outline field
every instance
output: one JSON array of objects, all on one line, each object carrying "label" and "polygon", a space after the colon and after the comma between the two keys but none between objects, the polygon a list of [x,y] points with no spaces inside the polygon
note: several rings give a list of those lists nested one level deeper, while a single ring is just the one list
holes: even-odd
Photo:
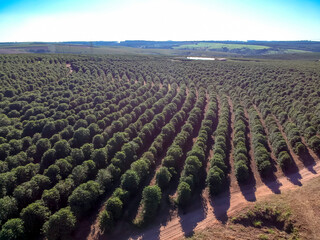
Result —
[{"label": "field", "polygon": [[96,42],[42,42],[0,43],[0,54],[36,53],[55,54],[88,54],[92,55],[99,54],[135,55],[184,56],[219,57],[264,57],[268,58],[301,59],[309,58],[315,60],[320,58],[320,43],[315,41],[250,41],[246,42],[242,41],[135,41],[109,42]]},{"label": "field", "polygon": [[287,46],[287,48],[275,48],[271,46],[257,45],[244,44],[234,43],[210,43],[200,42],[193,44],[183,44],[172,48],[174,49],[181,50],[186,50],[199,51],[197,50],[206,51],[212,51],[230,53],[236,54],[244,56],[249,55],[254,56],[261,55],[265,56],[266,55],[279,55],[283,56],[285,54],[300,54],[304,55],[305,54],[312,53],[312,51],[308,51],[299,49],[292,49]]},{"label": "field", "polygon": [[249,48],[247,49],[257,50],[266,49],[270,48],[270,47],[258,45],[242,44],[236,44],[212,43],[199,43],[195,44],[181,45],[177,47],[174,48],[179,49],[207,49],[211,50],[213,49],[218,50],[223,50],[224,48],[232,50],[234,49]]},{"label": "field", "polygon": [[[190,235],[215,223],[228,224],[230,216],[244,207],[265,197],[293,189],[298,189],[313,178],[318,177],[320,169],[320,61],[292,61],[257,59],[218,61],[197,61],[169,56],[105,55],[20,54],[16,55],[0,55],[0,62],[0,239],[137,239],[175,239]],[[294,226],[295,230],[288,234],[299,234],[299,226]]]}]

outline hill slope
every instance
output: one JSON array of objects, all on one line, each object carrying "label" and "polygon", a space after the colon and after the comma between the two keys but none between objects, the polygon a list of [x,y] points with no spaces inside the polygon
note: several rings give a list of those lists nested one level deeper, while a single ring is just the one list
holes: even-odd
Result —
[{"label": "hill slope", "polygon": [[[320,207],[319,193],[320,189],[320,178],[316,177],[308,182],[300,188],[288,191],[279,195],[266,197],[266,198],[258,202],[253,206],[248,207],[238,213],[234,214],[226,224],[216,224],[212,226],[196,232],[190,239],[198,239],[202,240],[209,239],[218,238],[222,240],[231,239],[316,239],[320,239],[320,229],[318,228],[320,221],[319,211]],[[294,226],[290,229],[285,229],[290,224]],[[283,220],[284,225],[280,224]],[[275,219],[281,220],[276,221]]]}]

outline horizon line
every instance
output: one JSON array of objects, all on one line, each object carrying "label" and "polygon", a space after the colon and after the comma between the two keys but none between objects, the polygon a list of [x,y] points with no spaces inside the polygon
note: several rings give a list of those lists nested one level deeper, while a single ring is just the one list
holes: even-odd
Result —
[{"label": "horizon line", "polygon": [[112,42],[119,43],[129,41],[136,41],[155,42],[222,42],[220,41],[227,42],[320,42],[320,40],[309,40],[305,39],[297,40],[257,40],[253,39],[249,40],[148,40],[136,39],[134,40],[128,39],[124,40],[95,40],[91,41],[87,40],[74,40],[54,41],[0,41],[0,43],[56,43],[77,42]]}]

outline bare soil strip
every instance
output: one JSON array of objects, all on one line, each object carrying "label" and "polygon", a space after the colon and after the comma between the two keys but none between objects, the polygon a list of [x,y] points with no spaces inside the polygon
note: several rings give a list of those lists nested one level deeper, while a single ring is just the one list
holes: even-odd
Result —
[{"label": "bare soil strip", "polygon": [[[207,218],[214,218],[214,209],[212,205],[211,204],[211,198],[207,187],[205,183],[203,183],[204,185],[203,189],[200,195],[201,206],[203,209],[203,215],[199,215],[204,219],[202,221]],[[213,149],[214,139],[214,135],[212,135],[210,140],[208,141],[212,143],[209,147],[208,145],[209,151],[206,163],[204,177],[204,182],[210,167],[210,161],[213,157],[214,153]],[[216,121],[214,124],[214,132],[216,128],[217,127],[219,119],[221,113],[220,100],[219,96],[217,94],[217,113],[216,111],[217,117]],[[193,231],[193,229],[190,230]]]},{"label": "bare soil strip", "polygon": [[67,63],[69,64],[66,64],[66,67],[69,68],[69,73],[70,75],[73,71],[71,64]]},{"label": "bare soil strip", "polygon": [[[316,155],[314,152],[310,153],[310,149],[307,149],[307,152],[302,154],[298,155],[294,152],[289,142],[285,133],[284,132],[283,126],[280,123],[278,119],[274,116],[276,122],[279,128],[279,129],[283,136],[286,142],[291,156],[294,162],[299,170],[303,169],[303,168],[308,166],[308,168],[311,172],[312,165],[316,164],[315,163],[313,159],[318,157]],[[306,146],[307,146],[303,139],[302,140],[303,144]]]},{"label": "bare soil strip", "polygon": [[[212,207],[208,209],[208,214],[206,214],[204,219],[198,223],[194,229],[192,229],[193,223],[196,219],[203,218],[203,209],[200,208],[189,212],[181,216],[171,216],[170,220],[164,224],[161,223],[148,229],[141,234],[131,236],[131,239],[158,239],[165,240],[178,239],[192,234],[192,232],[200,230],[218,223],[217,216],[213,212]],[[228,217],[245,207],[253,203],[247,200],[243,197],[243,193],[239,190],[230,189],[231,195],[230,206],[227,212]],[[294,173],[290,174],[290,177],[294,177],[301,174],[301,183],[302,185],[308,181],[320,175],[320,163],[318,158],[317,163],[313,167],[315,173],[310,172],[307,168],[303,168],[299,173]],[[274,193],[265,185],[263,184],[256,187],[256,193],[255,191],[256,200],[261,200]],[[277,179],[281,184],[280,188],[281,192],[293,189],[299,188],[299,186],[294,184],[288,180],[286,176],[283,176]],[[226,195],[222,194],[213,200],[217,204],[223,208],[223,205],[226,199]],[[180,221],[183,222],[185,226],[190,225],[190,232],[184,231],[183,233]],[[118,238],[122,240],[126,238]]]},{"label": "bare soil strip", "polygon": [[235,165],[233,153],[234,153],[234,142],[233,144],[235,134],[234,127],[235,120],[235,116],[233,104],[233,103],[229,96],[228,99],[228,103],[230,107],[230,136],[231,136],[229,140],[230,141],[229,145],[230,151],[229,156],[230,172],[229,176],[230,182],[230,187],[235,189],[239,189],[238,181],[237,180],[235,174],[235,168],[234,163]]},{"label": "bare soil strip", "polygon": [[255,200],[255,186],[258,185],[262,185],[263,183],[261,179],[260,174],[257,168],[256,162],[254,157],[253,148],[252,136],[250,131],[251,127],[250,126],[249,115],[247,109],[245,108],[244,110],[247,123],[247,135],[249,146],[248,150],[250,161],[250,168],[252,172],[253,177],[252,181],[253,180],[251,184],[252,184],[253,188],[252,189],[252,199]]},{"label": "bare soil strip", "polygon": [[[250,146],[249,153],[251,160],[250,165],[253,175],[253,180],[246,185],[239,188],[238,183],[231,180],[230,189],[216,197],[211,198],[206,188],[200,194],[199,201],[194,201],[188,209],[183,213],[175,209],[163,212],[159,210],[159,215],[147,229],[137,229],[127,224],[118,228],[116,232],[111,235],[103,235],[96,238],[88,237],[78,238],[81,239],[145,239],[151,240],[155,239],[168,240],[179,239],[191,235],[194,231],[198,231],[216,224],[225,222],[225,217],[228,218],[245,207],[251,205],[256,201],[262,200],[267,196],[289,190],[298,188],[303,185],[308,181],[319,176],[320,176],[320,159],[312,150],[308,148],[309,158],[313,159],[309,165],[296,158],[291,148],[290,151],[298,167],[295,172],[289,172],[285,174],[277,167],[275,175],[276,179],[261,179],[255,163],[252,148],[252,141],[250,132],[247,132]],[[209,161],[213,154],[212,148],[209,153],[206,171],[208,171]],[[218,97],[218,117],[220,113],[220,100]],[[278,127],[287,141],[286,137],[281,126]],[[233,107],[229,101],[231,114],[233,114]],[[245,108],[245,115],[248,120],[248,113]],[[234,115],[231,115],[232,125],[234,120]],[[265,127],[264,119],[260,118],[264,127]],[[298,180],[300,184],[295,183],[294,178]],[[256,107],[257,113],[261,116],[261,114]],[[234,175],[234,171],[231,171],[230,175]],[[231,140],[232,141],[234,132],[232,132]],[[278,188],[278,192],[273,190]],[[233,165],[232,160],[229,164]],[[274,155],[272,160],[275,161]]]},{"label": "bare soil strip", "polygon": [[283,175],[282,172],[282,171],[278,163],[277,164],[277,159],[272,149],[271,143],[269,139],[269,133],[268,128],[267,128],[263,117],[260,111],[257,107],[256,105],[253,105],[259,116],[263,127],[266,134],[267,139],[268,143],[268,150],[270,150],[271,162],[275,169],[274,170],[275,175],[277,178]]}]

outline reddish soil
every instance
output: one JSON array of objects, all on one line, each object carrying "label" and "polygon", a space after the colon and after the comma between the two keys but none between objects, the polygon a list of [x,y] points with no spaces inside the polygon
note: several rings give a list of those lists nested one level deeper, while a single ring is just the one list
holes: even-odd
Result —
[{"label": "reddish soil", "polygon": [[66,64],[66,67],[69,68],[69,73],[70,75],[73,71],[71,64],[67,63],[69,64]]},{"label": "reddish soil", "polygon": [[[160,209],[159,214],[152,224],[147,229],[138,229],[128,224],[119,224],[114,232],[110,235],[100,235],[97,220],[91,227],[89,235],[76,236],[77,239],[151,239],[157,239],[166,240],[179,239],[191,235],[194,231],[198,231],[217,224],[225,223],[228,218],[245,207],[252,204],[256,201],[264,199],[268,196],[292,189],[296,189],[303,185],[308,181],[320,175],[320,158],[310,149],[308,149],[309,157],[313,162],[309,165],[302,163],[301,158],[296,158],[291,148],[290,152],[294,160],[298,167],[295,171],[284,173],[277,168],[275,174],[276,178],[261,179],[260,175],[257,170],[252,150],[252,141],[250,133],[248,131],[249,146],[250,144],[249,155],[251,159],[250,164],[252,172],[252,180],[243,186],[239,186],[235,179],[233,166],[230,172],[231,181],[230,188],[225,192],[213,198],[210,197],[206,187],[197,197],[199,200],[195,201],[186,209],[182,212],[176,209]],[[233,106],[229,103],[230,105],[232,128],[234,119],[233,112]],[[212,158],[214,152],[210,149],[208,159]],[[231,167],[233,165],[232,150],[230,155]],[[207,172],[209,168],[209,160],[206,167]],[[232,148],[233,131],[232,130],[231,143]],[[261,118],[263,126],[266,126],[262,118]],[[220,103],[220,99],[218,97],[218,107]],[[248,120],[247,109],[245,115]],[[284,130],[279,126],[280,131]],[[218,111],[220,115],[220,107]],[[261,116],[260,112],[256,109]]]},{"label": "reddish soil", "polygon": [[[161,168],[162,164],[159,164],[156,168],[154,172],[153,171],[153,176],[149,184],[150,186],[154,186],[156,183],[156,174],[160,168]],[[160,163],[162,163],[163,159],[164,158],[161,158]]]},{"label": "reddish soil", "polygon": [[210,101],[210,97],[207,91],[206,93],[206,105],[204,111],[204,116],[205,116],[208,110]]},{"label": "reddish soil", "polygon": [[[98,217],[101,211],[102,212],[105,208],[103,204],[99,209],[98,212],[94,218],[95,219],[91,226],[90,227],[90,229],[88,237],[86,239],[92,240],[95,239],[100,239],[100,238],[102,234],[99,228],[99,222]],[[162,154],[157,158],[156,163],[156,169],[152,172],[152,176],[150,176],[150,178],[149,185],[153,186],[156,182],[156,173],[160,168],[162,165],[162,161],[166,154],[166,150],[169,146],[167,146],[164,150]],[[89,228],[85,225],[90,225],[89,220],[88,222],[83,221],[81,224],[85,226],[82,228]],[[83,239],[79,233],[81,233],[81,229],[77,234],[76,239]],[[141,212],[141,207],[139,207],[137,211],[136,218]],[[162,83],[161,86],[162,88]]]},{"label": "reddish soil", "polygon": [[283,176],[282,171],[278,164],[277,165],[277,160],[272,149],[271,143],[268,136],[269,136],[268,128],[267,128],[264,120],[260,111],[259,110],[256,105],[253,105],[258,114],[260,118],[260,120],[267,136],[268,146],[268,150],[270,150],[271,162],[274,168],[277,168],[273,170],[277,178],[278,177]]},{"label": "reddish soil", "polygon": [[[197,231],[221,222],[221,215],[226,214],[228,217],[244,208],[246,206],[250,205],[252,202],[245,199],[244,195],[247,192],[243,191],[235,190],[231,188],[230,191],[230,196],[223,194],[213,199],[213,201],[207,205],[208,202],[202,202],[198,209],[194,209],[183,215],[176,215],[170,216],[170,220],[164,223],[158,222],[148,229],[139,234],[126,235],[122,236],[117,234],[118,239],[124,239],[128,238],[135,239],[158,239],[167,240],[183,238],[185,236],[192,234],[192,232]],[[313,168],[316,173],[312,173],[306,168],[302,169],[299,173],[294,173],[289,176],[293,178],[301,176],[301,183],[302,185],[308,181],[320,175],[320,164],[318,161]],[[270,188],[263,184],[255,187],[255,196],[256,200],[261,200],[270,195],[274,194]],[[286,176],[283,176],[277,180],[281,183],[280,191],[286,191],[291,189],[295,189],[299,187],[288,180]],[[229,206],[226,206],[226,201],[228,197],[230,200]],[[218,208],[227,210],[220,212]],[[248,194],[252,191],[248,188]],[[101,239],[113,239],[107,237]],[[204,195],[208,194],[205,190]],[[209,199],[208,195],[205,199]],[[272,182],[268,183],[272,185]]]},{"label": "reddish soil", "polygon": [[[99,226],[99,217],[98,217],[101,212],[105,210],[105,208],[104,203],[99,209],[98,213],[95,219],[96,219],[92,225],[90,226],[90,230],[89,234],[86,239],[91,240],[96,239],[100,239],[97,237],[102,235],[100,234],[102,234]],[[79,239],[82,237],[80,236],[77,237],[81,237]],[[81,232],[80,230],[79,232]]]},{"label": "reddish soil", "polygon": [[228,102],[230,109],[230,129],[231,133],[229,146],[230,146],[229,162],[230,164],[230,173],[232,174],[229,174],[230,182],[230,187],[235,189],[239,189],[239,186],[236,177],[234,173],[235,172],[234,165],[234,158],[233,154],[234,150],[234,146],[233,142],[234,138],[234,133],[235,135],[234,128],[235,116],[233,107],[233,103],[230,98],[229,96],[228,98]]},{"label": "reddish soil", "polygon": [[[204,119],[209,107],[209,102],[210,102],[209,98],[209,94],[207,92],[206,95],[206,102],[203,113],[203,119]],[[198,134],[196,134],[196,135],[192,140],[192,145],[190,151],[192,148],[192,147],[196,142],[198,138]],[[208,171],[209,167],[208,163],[210,162],[208,161],[207,160],[206,172]],[[172,196],[174,199],[177,195],[177,192],[175,192]],[[197,97],[198,99],[198,95],[197,93]],[[211,158],[213,156],[212,154]],[[212,152],[213,154],[213,151]]]},{"label": "reddish soil", "polygon": [[[204,186],[204,188],[201,193],[200,196],[201,201],[200,202],[203,209],[203,216],[207,216],[205,217],[209,219],[214,218],[214,209],[212,205],[212,200],[209,193],[208,188]],[[214,140],[214,135],[211,136],[212,140],[212,145],[207,147],[210,147],[209,153],[207,159],[205,169],[205,173],[207,174],[210,168],[210,160],[213,158],[214,154],[213,148]],[[216,128],[218,123],[219,118],[221,114],[220,99],[218,95],[217,97],[217,109],[218,107],[217,116],[217,121],[214,125],[214,132]]]},{"label": "reddish soil", "polygon": [[274,115],[274,118],[282,135],[285,140],[289,150],[290,156],[291,156],[293,160],[295,165],[297,166],[299,170],[303,169],[305,167],[304,162],[306,162],[309,160],[305,158],[306,156],[306,154],[300,156],[294,153],[294,152],[289,142],[282,126],[276,117]]},{"label": "reddish soil", "polygon": [[[156,172],[161,168],[163,159],[166,155],[166,153],[167,147],[163,152],[163,154],[159,157],[157,162],[160,164],[156,167],[156,168],[153,174],[153,176],[151,180],[149,185],[153,186],[154,184],[155,186],[156,180]],[[208,99],[207,97],[207,101],[206,108],[204,109],[208,109]],[[193,140],[193,144],[195,142],[197,138],[194,138]],[[182,126],[187,122],[185,121]],[[178,90],[177,92],[179,92]],[[160,158],[160,162],[159,160]],[[188,92],[188,89],[187,90]]]},{"label": "reddish soil", "polygon": [[[254,183],[253,184],[253,185],[258,184],[256,185],[261,185],[262,183],[262,179],[261,181],[260,175],[257,168],[253,152],[253,148],[252,137],[250,131],[251,130],[248,130],[247,135],[247,136],[249,143],[249,152],[250,164],[250,168],[252,172],[253,178],[252,180],[256,182]],[[248,124],[248,129],[251,129],[250,127],[249,116],[247,109],[244,109],[246,120]],[[254,195],[255,189],[252,190],[254,190],[253,193]]]}]

